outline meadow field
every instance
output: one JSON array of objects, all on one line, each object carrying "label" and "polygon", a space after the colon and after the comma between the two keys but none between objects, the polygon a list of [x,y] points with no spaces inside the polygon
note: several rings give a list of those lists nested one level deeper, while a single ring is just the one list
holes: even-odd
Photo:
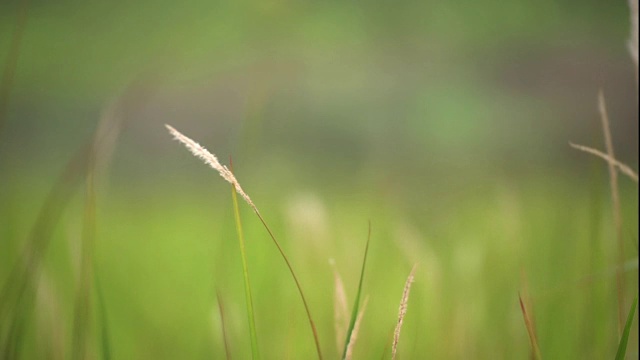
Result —
[{"label": "meadow field", "polygon": [[[570,146],[572,142],[608,153],[600,100],[606,105],[615,159],[638,172],[638,66],[629,53],[629,5],[624,1],[485,1],[462,4],[432,1],[303,3],[283,0],[224,2],[35,2],[13,0],[0,7],[0,359],[315,359],[447,359],[619,359],[620,341],[628,336],[626,359],[639,358],[638,323],[633,304],[638,295],[638,181],[603,159]],[[215,154],[222,165],[215,170],[193,155],[166,129],[166,123]],[[402,301],[406,307],[399,339],[395,338]],[[239,196],[229,181],[237,181],[252,203]],[[403,298],[411,272],[413,280],[407,299]]]}]

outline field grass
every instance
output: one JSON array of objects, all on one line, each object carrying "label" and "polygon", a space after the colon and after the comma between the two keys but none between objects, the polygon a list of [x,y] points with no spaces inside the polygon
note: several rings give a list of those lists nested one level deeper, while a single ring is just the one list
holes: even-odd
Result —
[{"label": "field grass", "polygon": [[[355,299],[362,258],[362,243],[368,220],[372,225],[371,245],[362,292],[370,298],[354,351],[354,358],[380,358],[387,349],[397,320],[397,309],[408,271],[414,263],[419,263],[399,347],[399,358],[415,358],[424,353],[435,358],[526,358],[531,350],[517,295],[526,285],[543,358],[610,358],[615,356],[618,342],[616,314],[615,266],[616,246],[607,198],[606,169],[599,163],[598,169],[577,185],[573,179],[543,177],[519,182],[516,189],[500,185],[481,184],[483,191],[413,207],[397,198],[380,198],[380,189],[338,189],[326,193],[279,187],[253,189],[287,252],[305,288],[326,358],[337,358],[343,349],[335,349],[333,315],[333,273],[328,259],[332,258],[344,280],[349,299]],[[96,215],[95,269],[100,278],[101,300],[105,318],[92,321],[94,327],[107,329],[111,358],[177,358],[226,357],[215,290],[224,298],[225,321],[232,358],[248,358],[251,346],[245,310],[241,260],[237,248],[231,199],[214,172],[195,173],[197,189],[182,182],[142,191],[120,182],[98,192]],[[315,352],[304,309],[276,250],[248,206],[241,206],[260,351],[263,358],[309,358]],[[39,281],[37,302],[20,348],[25,358],[46,354],[49,347],[69,356],[75,300],[78,251],[83,206],[81,197],[76,197],[55,229]],[[3,196],[15,217],[3,217],[4,236],[23,233],[29,228],[31,215],[41,202],[40,193],[31,191],[29,180],[17,177]],[[637,201],[637,187],[624,179],[621,183],[628,267],[625,278],[629,297],[637,293]],[[12,235],[3,253],[2,272],[5,279],[18,254],[20,236]],[[632,328],[628,353],[637,353],[637,327]],[[100,336],[94,336],[90,348],[94,355],[107,353],[99,350]],[[180,162],[193,160],[185,156]]]}]

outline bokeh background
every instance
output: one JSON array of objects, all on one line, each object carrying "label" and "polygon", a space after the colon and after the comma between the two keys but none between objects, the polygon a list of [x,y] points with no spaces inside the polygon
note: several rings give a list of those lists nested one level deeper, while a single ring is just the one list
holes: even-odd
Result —
[{"label": "bokeh background", "polygon": [[[163,125],[167,122],[213,151],[225,164],[231,156],[235,173],[285,247],[308,295],[326,357],[337,357],[333,312],[333,259],[353,301],[369,222],[374,230],[363,290],[370,298],[354,356],[362,359],[386,356],[404,282],[413,264],[419,263],[400,348],[401,358],[527,359],[530,349],[517,294],[528,293],[544,358],[611,359],[618,343],[615,275],[617,266],[624,267],[627,308],[638,289],[638,185],[621,176],[624,262],[618,261],[606,163],[569,147],[569,141],[605,149],[596,100],[601,88],[607,101],[617,158],[638,169],[638,108],[637,73],[626,46],[630,26],[626,1],[570,1],[566,0],[449,2],[445,1],[291,1],[177,2],[157,1],[30,2],[14,0],[0,3],[0,50],[7,101],[0,119],[0,282],[8,284],[28,247],[48,193],[66,194],[44,218],[51,220],[51,231],[33,276],[33,304],[20,311],[29,315],[19,347],[23,358],[68,358],[77,342],[73,336],[79,289],[86,192],[84,182],[58,190],[53,186],[68,164],[100,128],[112,134],[100,151],[95,180],[95,231],[86,344],[89,358],[103,358],[105,337],[113,358],[223,358],[225,354],[216,291],[223,300],[229,349],[235,359],[250,356],[241,269],[229,185],[170,138]],[[242,206],[261,353],[265,359],[313,358],[314,346],[301,303],[289,274],[263,228],[247,206]],[[637,322],[629,346],[630,356],[638,357]],[[20,39],[18,52],[10,52],[17,28]]]}]

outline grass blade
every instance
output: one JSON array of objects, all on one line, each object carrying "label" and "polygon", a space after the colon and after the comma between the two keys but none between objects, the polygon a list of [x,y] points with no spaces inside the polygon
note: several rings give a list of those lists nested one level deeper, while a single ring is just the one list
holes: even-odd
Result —
[{"label": "grass blade", "polygon": [[351,337],[348,348],[347,348],[345,360],[351,360],[353,353],[353,349],[357,340],[358,335],[361,325],[362,320],[368,304],[369,297],[367,296],[365,299],[357,317],[354,328],[351,334]]},{"label": "grass blade", "polygon": [[93,257],[95,238],[96,195],[94,185],[94,155],[93,150],[89,157],[87,168],[86,185],[86,194],[82,235],[79,274],[79,279],[76,303],[74,310],[73,341],[72,350],[72,359],[77,359],[79,360],[88,358],[88,344],[91,330],[91,296],[93,273]]},{"label": "grass blade", "polygon": [[226,360],[231,360],[230,350],[229,348],[227,332],[225,319],[224,312],[224,307],[221,296],[216,289],[216,294],[219,313],[224,346],[225,350],[225,356]]},{"label": "grass blade", "polygon": [[392,359],[395,359],[397,354],[397,349],[401,330],[404,318],[405,318],[407,309],[408,302],[411,286],[414,280],[414,275],[417,265],[414,265],[406,281],[403,291],[402,299],[400,305],[399,310],[398,321],[394,333],[392,348]]},{"label": "grass blade", "polygon": [[252,358],[255,360],[259,359],[259,352],[257,340],[257,333],[255,323],[255,315],[252,300],[251,290],[248,271],[243,230],[238,205],[236,188],[232,185],[232,195],[234,211],[234,215],[238,237],[242,261],[244,285],[248,318],[250,330],[250,334],[252,354]]},{"label": "grass blade", "polygon": [[533,323],[528,313],[524,302],[521,295],[519,293],[519,301],[521,309],[527,330],[531,344],[533,358],[536,360],[541,360],[542,358],[534,328]]},{"label": "grass blade", "polygon": [[616,360],[624,360],[626,352],[628,340],[630,333],[631,325],[632,325],[638,301],[638,297],[637,295],[634,301],[629,312],[623,332],[621,337],[616,355]]},{"label": "grass blade", "polygon": [[102,288],[94,269],[94,282],[96,290],[97,299],[98,303],[98,315],[100,324],[100,330],[101,334],[100,338],[101,342],[100,346],[102,354],[102,360],[111,360],[111,351],[109,331],[106,308],[106,304],[103,293]]},{"label": "grass blade", "polygon": [[344,351],[343,350],[342,360],[346,359],[347,353],[351,339],[351,336],[354,329],[358,314],[361,294],[363,282],[366,263],[370,241],[371,235],[371,224],[369,223],[367,240],[364,255],[360,277],[358,287],[349,325],[346,337]]}]

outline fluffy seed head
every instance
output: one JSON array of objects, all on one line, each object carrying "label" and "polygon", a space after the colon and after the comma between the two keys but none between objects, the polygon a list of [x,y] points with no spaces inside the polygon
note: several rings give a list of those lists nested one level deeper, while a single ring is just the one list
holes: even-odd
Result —
[{"label": "fluffy seed head", "polygon": [[257,214],[258,212],[257,208],[248,195],[246,194],[233,174],[228,168],[220,163],[216,156],[211,153],[205,148],[193,140],[178,131],[170,125],[165,124],[165,126],[173,137],[180,142],[184,144],[187,149],[195,156],[203,160],[208,165],[214,169],[228,182],[233,185],[236,191],[252,208]]}]

